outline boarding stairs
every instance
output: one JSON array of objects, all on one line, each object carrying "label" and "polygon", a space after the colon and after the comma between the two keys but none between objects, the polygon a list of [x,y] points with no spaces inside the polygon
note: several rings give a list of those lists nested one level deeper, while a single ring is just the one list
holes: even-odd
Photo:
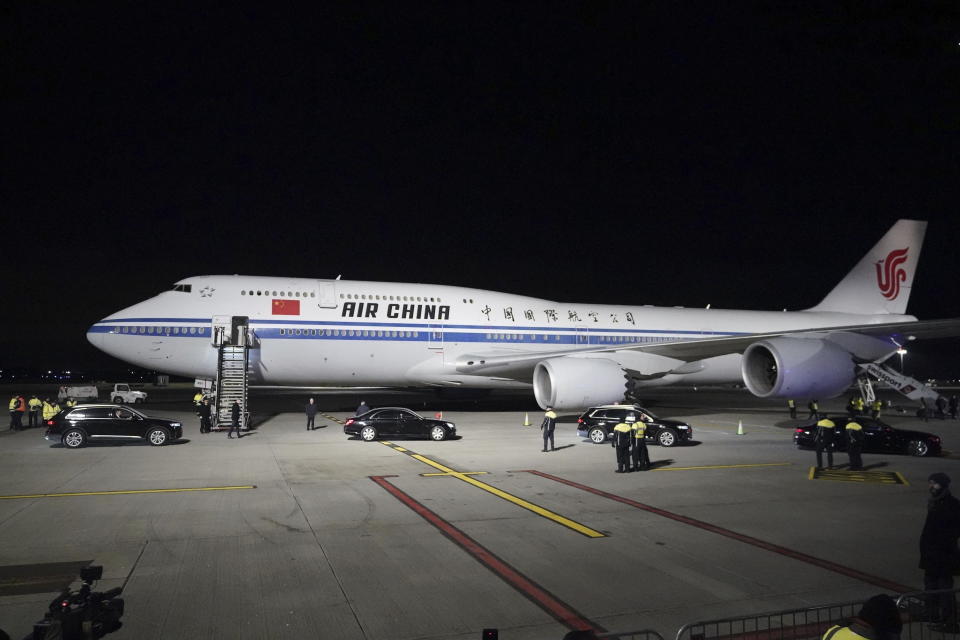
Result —
[{"label": "boarding stairs", "polygon": [[888,385],[895,390],[912,400],[917,401],[926,400],[934,404],[939,397],[939,393],[934,389],[919,381],[903,374],[887,366],[875,363],[858,364],[861,374],[857,380],[864,398],[868,403],[872,403],[875,398],[875,394],[871,383],[871,377]]},{"label": "boarding stairs", "polygon": [[248,366],[249,362],[248,317],[231,317],[229,324],[214,325],[214,346],[218,349],[215,405],[212,418],[213,428],[218,430],[231,427],[232,420],[232,408],[234,401],[240,405],[241,428],[248,428],[249,420],[248,392],[249,386]]}]

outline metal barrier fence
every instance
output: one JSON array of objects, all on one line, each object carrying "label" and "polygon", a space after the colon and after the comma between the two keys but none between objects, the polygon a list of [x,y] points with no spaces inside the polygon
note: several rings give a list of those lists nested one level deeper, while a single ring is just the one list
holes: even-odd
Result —
[{"label": "metal barrier fence", "polygon": [[[860,611],[863,601],[819,605],[813,607],[691,623],[679,628],[675,640],[819,640],[830,627],[837,624],[845,624]],[[902,640],[960,640],[958,621],[957,597],[960,589],[909,593],[898,596],[896,601],[903,623]]]},{"label": "metal barrier fence", "polygon": [[747,616],[696,622],[685,625],[678,630],[675,640],[819,640],[825,631],[835,624],[840,624],[856,614],[862,605],[862,601],[823,605],[806,608],[765,613]]},{"label": "metal barrier fence", "polygon": [[638,630],[640,631],[618,632],[609,632],[596,635],[596,639],[623,640],[664,640],[663,636],[657,632],[652,630]]}]

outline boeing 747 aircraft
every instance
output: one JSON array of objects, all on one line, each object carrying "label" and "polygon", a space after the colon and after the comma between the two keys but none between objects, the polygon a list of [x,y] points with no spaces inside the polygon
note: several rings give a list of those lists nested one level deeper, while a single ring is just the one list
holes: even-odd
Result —
[{"label": "boeing 747 aircraft", "polygon": [[86,337],[98,348],[128,363],[167,373],[210,380],[217,375],[218,345],[240,326],[245,334],[234,339],[247,347],[249,383],[256,385],[305,386],[451,387],[497,389],[531,387],[540,406],[569,409],[622,401],[629,387],[742,383],[758,397],[826,398],[841,394],[855,381],[860,364],[884,362],[910,339],[957,335],[960,319],[921,322],[905,313],[927,222],[901,219],[817,306],[797,312],[751,311],[567,303],[482,290],[440,285],[227,275],[199,276],[180,280],[168,291],[117,312],[91,326]]}]

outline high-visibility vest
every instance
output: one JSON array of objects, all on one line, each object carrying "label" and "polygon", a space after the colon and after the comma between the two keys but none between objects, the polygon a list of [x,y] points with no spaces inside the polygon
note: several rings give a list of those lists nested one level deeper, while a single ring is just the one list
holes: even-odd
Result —
[{"label": "high-visibility vest", "polygon": [[60,407],[57,405],[44,402],[42,406],[42,416],[45,421],[52,418],[60,412]]},{"label": "high-visibility vest", "polygon": [[31,411],[35,411],[39,410],[42,405],[42,401],[35,397],[28,400],[28,405]]},{"label": "high-visibility vest", "polygon": [[18,403],[18,397],[14,397],[10,400],[9,405],[9,410],[12,411],[16,410]]},{"label": "high-visibility vest", "polygon": [[629,424],[620,422],[613,429],[614,446],[629,445],[629,437],[632,430]]},{"label": "high-visibility vest", "polygon": [[632,430],[634,438],[641,441],[645,439],[646,424],[642,421],[638,421],[633,424]]}]

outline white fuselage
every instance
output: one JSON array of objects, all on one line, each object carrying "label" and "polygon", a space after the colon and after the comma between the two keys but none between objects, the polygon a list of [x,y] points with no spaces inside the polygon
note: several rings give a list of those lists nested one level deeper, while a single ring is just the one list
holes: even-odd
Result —
[{"label": "white fuselage", "polygon": [[[837,313],[745,311],[565,303],[483,290],[438,285],[242,276],[200,276],[179,281],[178,287],[106,317],[88,330],[88,340],[104,352],[138,366],[182,376],[214,378],[218,353],[212,342],[212,325],[217,317],[248,316],[253,342],[250,352],[251,383],[264,385],[317,386],[455,386],[490,388],[529,386],[530,377],[465,374],[456,365],[475,354],[486,357],[535,352],[616,347],[801,329],[911,320],[912,316],[877,316]],[[685,380],[692,384],[729,383],[741,381],[739,354],[705,359],[688,373],[658,379],[657,385]],[[615,353],[653,370],[659,357],[619,350]],[[663,357],[665,370],[674,369],[677,362]]]}]

